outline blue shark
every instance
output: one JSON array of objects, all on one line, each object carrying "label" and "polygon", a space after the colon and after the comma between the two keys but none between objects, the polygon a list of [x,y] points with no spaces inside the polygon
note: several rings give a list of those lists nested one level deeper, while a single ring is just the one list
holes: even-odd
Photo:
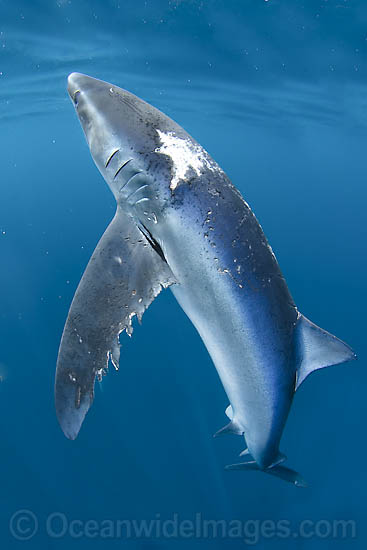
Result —
[{"label": "blue shark", "polygon": [[131,335],[133,317],[139,319],[163,288],[169,287],[200,335],[213,361],[229,401],[226,412],[230,422],[216,434],[232,433],[245,437],[247,448],[241,453],[245,461],[227,466],[228,469],[259,470],[300,486],[307,485],[300,475],[283,464],[286,458],[279,450],[280,441],[296,390],[312,371],[354,359],[356,355],[348,345],[305,318],[296,307],[274,254],[253,212],[221,168],[197,141],[169,117],[131,93],[112,84],[78,73],[72,73],[68,79],[68,89],[95,163],[117,201],[116,214],[96,247],[74,296],[62,336],[57,363],[55,389],[56,412],[62,429],[68,438],[75,439],[93,399],[95,380],[103,377],[110,362],[117,370],[120,362],[119,335],[124,331]]}]

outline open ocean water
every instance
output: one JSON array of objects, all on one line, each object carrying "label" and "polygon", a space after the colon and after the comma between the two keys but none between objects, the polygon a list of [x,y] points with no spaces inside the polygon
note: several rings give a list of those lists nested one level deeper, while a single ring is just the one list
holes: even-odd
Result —
[{"label": "open ocean water", "polygon": [[[366,387],[366,311],[367,5],[364,0],[57,0],[0,0],[0,150],[1,166],[0,227],[0,549],[142,549],[189,548],[354,549],[366,548]],[[75,70],[109,81],[138,95],[175,119],[212,154],[253,208],[273,248],[298,307],[311,320],[349,343],[358,354],[359,361],[332,367],[311,376],[297,392],[281,444],[290,464],[308,480],[310,487],[304,491],[261,472],[224,472],[244,447],[241,437],[212,438],[212,434],[226,423],[224,412],[228,402],[202,341],[168,290],[162,293],[144,315],[142,326],[136,326],[132,340],[123,335],[121,368],[96,384],[95,402],[76,441],[68,441],[59,429],[54,410],[54,373],[60,337],[72,297],[92,251],[115,211],[114,198],[94,165],[66,89],[66,76]]]}]

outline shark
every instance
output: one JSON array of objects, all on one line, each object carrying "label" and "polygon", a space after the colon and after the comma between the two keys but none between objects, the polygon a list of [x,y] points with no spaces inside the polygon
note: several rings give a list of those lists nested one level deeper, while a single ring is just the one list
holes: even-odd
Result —
[{"label": "shark", "polygon": [[229,401],[226,412],[229,422],[216,434],[237,434],[245,438],[246,445],[241,462],[225,467],[231,470],[259,470],[301,487],[307,484],[300,474],[284,465],[286,458],[278,448],[295,393],[310,373],[322,368],[355,359],[356,355],[346,343],[314,324],[298,311],[274,254],[256,217],[238,190],[208,152],[179,125],[156,108],[129,92],[113,84],[79,73],[71,73],[68,78],[68,92],[84,132],[93,160],[117,200],[116,214],[100,240],[87,266],[73,298],[61,339],[56,369],[55,394],[56,413],[63,432],[69,439],[75,439],[93,401],[95,381],[102,378],[111,363],[118,370],[120,362],[120,334],[124,331],[131,335],[135,316],[140,321],[145,311],[162,290],[169,287],[198,332],[211,357]]}]

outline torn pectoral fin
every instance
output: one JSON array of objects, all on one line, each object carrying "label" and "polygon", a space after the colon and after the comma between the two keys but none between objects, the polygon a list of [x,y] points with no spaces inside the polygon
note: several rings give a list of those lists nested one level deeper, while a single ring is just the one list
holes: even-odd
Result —
[{"label": "torn pectoral fin", "polygon": [[58,372],[55,385],[55,400],[57,416],[61,427],[66,437],[73,440],[77,437],[81,426],[88,411],[93,402],[95,374],[91,369],[89,379],[84,379],[82,370],[74,370],[75,374],[67,368],[62,368],[62,363],[59,362]]},{"label": "torn pectoral fin", "polygon": [[132,320],[135,315],[140,319],[145,311],[162,289],[169,286],[175,282],[171,269],[142,234],[131,217],[118,209],[114,218],[99,242],[89,262],[75,294],[67,319],[60,346],[57,364],[55,388],[55,396],[57,417],[66,436],[75,440],[85,416],[93,401],[93,395],[95,378],[103,375],[110,359],[116,370],[119,365],[120,354],[119,345],[119,334],[125,329],[131,336],[132,330]]}]

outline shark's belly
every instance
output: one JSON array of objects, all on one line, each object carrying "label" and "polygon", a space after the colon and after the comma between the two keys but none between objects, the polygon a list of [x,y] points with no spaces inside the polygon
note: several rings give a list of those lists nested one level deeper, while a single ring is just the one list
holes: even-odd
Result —
[{"label": "shark's belly", "polygon": [[221,287],[222,299],[216,306],[210,303],[211,298],[200,283],[195,289],[201,291],[200,299],[196,292],[191,292],[190,286],[198,283],[194,280],[188,284],[174,285],[171,289],[179,303],[191,320],[198,331],[214,363],[233,410],[233,424],[244,432],[248,447],[259,463],[263,455],[270,455],[270,462],[276,456],[282,432],[293,396],[295,376],[292,363],[286,361],[286,355],[282,349],[287,343],[278,340],[262,312],[255,313],[251,303],[246,311],[246,302],[236,302],[233,296],[224,293],[229,290]]},{"label": "shark's belly", "polygon": [[[276,456],[280,439],[294,393],[295,369],[292,350],[292,333],[297,314],[294,306],[271,250],[263,245],[257,234],[241,246],[231,247],[234,235],[228,232],[216,233],[214,247],[201,223],[187,224],[187,218],[175,217],[172,223],[172,230],[164,242],[166,258],[179,284],[172,287],[174,295],[198,331],[215,365],[233,410],[233,422],[245,433],[246,441],[250,451],[258,463],[270,463]],[[272,256],[270,263],[268,258],[248,259],[249,247],[260,255]],[[267,273],[260,273],[262,265]],[[254,277],[254,264],[258,271]]]}]

